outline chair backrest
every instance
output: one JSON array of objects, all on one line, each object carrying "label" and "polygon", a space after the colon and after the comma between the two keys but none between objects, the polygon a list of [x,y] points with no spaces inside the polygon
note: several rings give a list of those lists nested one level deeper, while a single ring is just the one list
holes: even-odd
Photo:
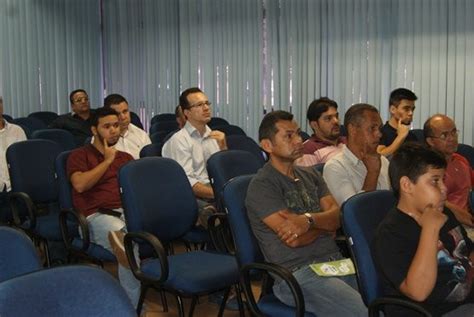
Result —
[{"label": "chair backrest", "polygon": [[131,119],[131,123],[140,128],[141,129],[143,129],[143,125],[140,118],[136,113],[131,111],[130,113]]},{"label": "chair backrest", "polygon": [[178,129],[178,124],[175,119],[172,121],[160,121],[155,123],[151,125],[149,132],[150,135],[160,131],[165,131],[168,133],[169,133]]},{"label": "chair backrest", "polygon": [[226,125],[222,125],[213,127],[213,130],[218,130],[223,132],[226,136],[233,135],[239,135],[246,136],[246,134],[243,129],[238,126],[228,124]]},{"label": "chair backrest", "polygon": [[322,175],[323,175],[323,172],[325,163],[320,163],[313,166],[313,168],[317,171]]},{"label": "chair backrest", "polygon": [[14,119],[13,118],[13,117],[7,114],[4,114],[2,115],[5,120],[10,123],[12,123]]},{"label": "chair backrest", "polygon": [[234,239],[236,256],[240,267],[241,266],[254,262],[262,262],[264,259],[259,247],[258,242],[251,228],[245,205],[245,198],[249,184],[254,175],[245,175],[236,177],[231,180],[224,186],[223,193],[223,199],[228,218],[228,220],[232,233]]},{"label": "chair backrest", "polygon": [[76,148],[75,139],[71,132],[63,129],[41,129],[34,131],[31,135],[31,139],[45,139],[53,141],[59,144],[63,152],[64,151],[68,151]]},{"label": "chair backrest", "polygon": [[247,151],[253,154],[260,160],[261,160],[264,164],[265,160],[262,149],[259,146],[253,139],[247,136],[239,135],[231,135],[226,137],[227,145],[229,150],[240,150]]},{"label": "chair backrest", "polygon": [[418,142],[424,142],[424,133],[423,129],[413,129],[411,130],[412,134],[414,134]]},{"label": "chair backrest", "polygon": [[141,149],[139,154],[140,158],[146,157],[161,156],[162,154],[162,150],[163,144],[161,143],[152,143],[145,146]]},{"label": "chair backrest", "polygon": [[10,176],[12,191],[17,192],[26,192],[34,202],[42,202],[44,203],[56,201],[58,197],[58,188],[55,173],[55,161],[61,150],[60,146],[54,141],[40,139],[28,140],[15,143],[7,148],[6,157]]},{"label": "chair backrest", "polygon": [[222,191],[225,184],[234,177],[242,175],[255,174],[263,165],[262,161],[258,160],[254,155],[248,152],[240,150],[227,150],[214,153],[207,161],[207,170],[211,185],[213,189],[216,200],[220,203],[222,194]]},{"label": "chair backrest", "polygon": [[159,131],[154,133],[150,136],[150,138],[152,143],[163,143],[165,138],[169,133],[170,132],[164,131]]},{"label": "chair backrest", "polygon": [[41,263],[36,248],[30,239],[24,233],[9,227],[1,226],[0,229],[0,282],[28,273],[42,269]]},{"label": "chair backrest", "polygon": [[16,124],[27,127],[32,134],[34,131],[47,128],[47,125],[42,121],[41,120],[34,117],[21,117],[13,120],[13,123]]},{"label": "chair backrest", "polygon": [[173,113],[161,113],[163,114],[158,114],[153,117],[152,118],[150,124],[151,125],[152,125],[158,122],[169,121],[176,121],[176,115]]},{"label": "chair backrest", "polygon": [[198,213],[198,205],[187,177],[182,167],[175,161],[171,159],[158,157],[147,157],[139,160],[130,162],[121,168],[119,172],[119,181],[122,201],[128,232],[144,231],[153,234],[163,242],[172,241],[182,236],[194,226]]},{"label": "chair backrest", "polygon": [[34,118],[38,119],[44,123],[47,126],[52,123],[52,122],[58,118],[58,114],[54,112],[48,111],[37,111],[39,112],[34,112],[29,114],[28,117],[30,118]]},{"label": "chair backrest", "polygon": [[226,120],[222,118],[218,117],[212,117],[210,121],[207,125],[212,129],[213,129],[218,126],[227,125],[230,123]]},{"label": "chair backrest", "polygon": [[463,144],[462,143],[458,145],[457,153],[465,157],[469,162],[472,168],[474,169],[474,147],[470,146],[471,145]]},{"label": "chair backrest", "polygon": [[309,139],[310,137],[311,136],[307,133],[303,131],[300,131],[300,135],[303,141],[303,142]]},{"label": "chair backrest", "polygon": [[5,316],[112,316],[137,316],[134,308],[125,292],[118,282],[108,273],[98,268],[87,266],[63,266],[38,271],[0,283],[0,315]]},{"label": "chair backrest", "polygon": [[72,194],[72,185],[67,174],[67,162],[68,158],[72,151],[66,151],[61,153],[60,153],[56,159],[55,164],[55,168],[59,189],[59,204],[61,209],[73,209]]},{"label": "chair backrest", "polygon": [[358,194],[348,199],[342,206],[342,217],[343,227],[357,272],[360,292],[364,301],[367,306],[375,299],[383,295],[381,283],[372,256],[371,248],[376,228],[383,219],[390,209],[396,205],[396,199],[392,191],[384,190],[377,190],[379,191],[366,192]]}]

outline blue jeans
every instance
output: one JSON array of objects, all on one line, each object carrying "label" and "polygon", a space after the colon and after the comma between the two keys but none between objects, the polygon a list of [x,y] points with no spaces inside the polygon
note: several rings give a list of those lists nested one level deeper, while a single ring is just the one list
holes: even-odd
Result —
[{"label": "blue jeans", "polygon": [[[301,287],[304,299],[306,311],[319,316],[345,317],[350,316],[367,316],[367,309],[357,289],[357,283],[355,275],[339,277],[320,277],[307,265],[293,272],[293,275]],[[292,294],[285,281],[280,281],[274,285],[273,290],[276,297],[288,306],[295,306]],[[343,258],[337,253],[335,255],[314,263],[325,262]]]},{"label": "blue jeans", "polygon": [[[91,242],[98,244],[113,253],[108,237],[109,232],[121,230],[126,231],[125,223],[122,216],[121,218],[103,214],[97,212],[87,217],[87,221],[89,226],[90,236]],[[120,283],[124,289],[135,307],[137,305],[140,293],[140,283],[134,276],[130,269],[126,268],[119,264],[118,265],[118,275]],[[137,254],[137,249],[134,253]]]}]

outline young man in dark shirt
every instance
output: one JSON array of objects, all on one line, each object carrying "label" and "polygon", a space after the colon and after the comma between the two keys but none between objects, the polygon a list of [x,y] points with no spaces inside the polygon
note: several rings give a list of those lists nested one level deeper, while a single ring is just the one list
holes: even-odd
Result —
[{"label": "young man in dark shirt", "polygon": [[[403,296],[420,303],[434,315],[438,316],[446,313],[450,316],[467,316],[474,313],[473,279],[474,271],[473,267],[474,255],[473,246],[464,229],[456,219],[450,210],[444,207],[446,199],[446,187],[443,181],[446,165],[446,161],[442,155],[421,144],[409,143],[402,146],[392,158],[389,169],[392,189],[398,198],[397,206],[389,212],[378,228],[374,240],[374,257],[378,270],[382,273],[385,294]],[[412,316],[414,312],[398,307],[387,307],[387,316]]]}]

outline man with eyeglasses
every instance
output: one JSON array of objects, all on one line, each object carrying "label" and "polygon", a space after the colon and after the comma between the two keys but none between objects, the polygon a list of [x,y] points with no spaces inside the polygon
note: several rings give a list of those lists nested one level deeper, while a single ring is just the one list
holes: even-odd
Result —
[{"label": "man with eyeglasses", "polygon": [[447,116],[442,114],[436,114],[429,118],[424,124],[424,134],[426,143],[432,148],[440,152],[445,156],[447,163],[444,182],[447,188],[447,198],[446,205],[455,215],[458,221],[469,227],[474,227],[474,218],[470,209],[468,200],[469,193],[473,186],[471,178],[472,170],[469,163],[466,158],[456,153],[458,145],[458,131],[453,120]]},{"label": "man with eyeglasses", "polygon": [[76,89],[70,93],[69,97],[71,105],[72,112],[60,116],[48,126],[51,128],[66,129],[73,134],[77,146],[81,146],[85,144],[86,139],[92,137],[90,120],[94,110],[90,110],[89,98],[87,92],[82,89]]},{"label": "man with eyeglasses", "polygon": [[174,134],[164,145],[162,151],[162,156],[174,159],[182,166],[188,178],[198,202],[200,209],[200,216],[199,223],[205,227],[207,223],[207,218],[213,210],[212,203],[214,195],[209,179],[206,168],[206,163],[210,156],[219,151],[227,149],[225,134],[220,131],[210,129],[207,124],[211,119],[212,115],[211,104],[205,94],[198,87],[193,87],[182,92],[179,99],[179,104],[187,120],[183,128]]}]

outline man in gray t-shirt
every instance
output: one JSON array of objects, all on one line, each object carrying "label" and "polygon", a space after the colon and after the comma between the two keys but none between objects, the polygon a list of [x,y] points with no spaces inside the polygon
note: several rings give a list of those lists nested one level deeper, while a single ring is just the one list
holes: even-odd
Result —
[{"label": "man in gray t-shirt", "polygon": [[[294,167],[294,161],[303,155],[302,139],[299,134],[300,130],[290,113],[283,111],[274,111],[265,116],[259,128],[259,138],[261,146],[269,154],[269,161],[252,180],[249,186],[246,199],[246,205],[251,226],[266,260],[283,266],[291,271],[302,289],[307,311],[323,316],[366,316],[367,310],[358,292],[354,275],[342,277],[320,277],[310,269],[309,264],[343,259],[333,239],[335,232],[340,226],[339,207],[329,191],[321,175],[310,168]],[[285,282],[279,281],[274,286],[274,294],[285,304],[292,306],[294,302],[290,291]]]}]

